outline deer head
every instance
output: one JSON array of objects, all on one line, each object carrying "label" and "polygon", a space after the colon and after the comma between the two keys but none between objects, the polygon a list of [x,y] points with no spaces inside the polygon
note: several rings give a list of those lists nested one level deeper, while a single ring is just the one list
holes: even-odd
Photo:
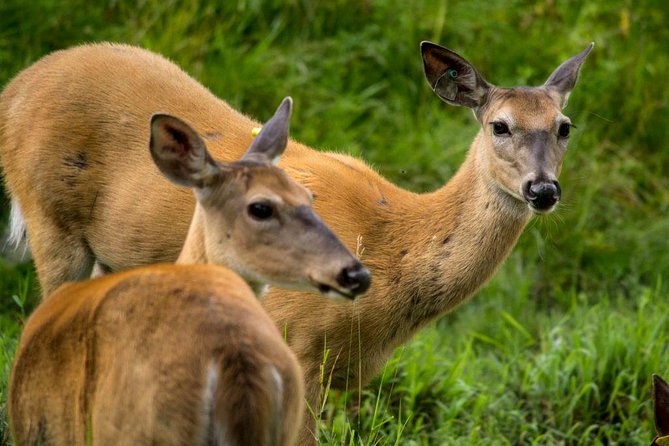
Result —
[{"label": "deer head", "polygon": [[291,98],[285,98],[274,115],[265,125],[241,159],[232,163],[217,162],[209,154],[202,139],[188,124],[173,116],[158,113],[152,117],[150,150],[155,163],[163,174],[176,184],[194,189],[197,201],[195,214],[184,250],[198,250],[200,261],[225,265],[239,274],[253,286],[268,283],[279,286],[314,290],[327,295],[352,298],[366,291],[370,283],[369,272],[324,224],[311,208],[312,196],[308,190],[293,180],[276,165],[287,144],[292,102]]},{"label": "deer head", "polygon": [[572,124],[570,120],[562,111],[576,82],[580,66],[593,47],[592,43],[584,50],[559,66],[541,87],[500,88],[488,83],[472,65],[453,51],[430,42],[422,42],[421,46],[425,75],[434,92],[448,104],[471,108],[482,127],[474,143],[485,180],[495,188],[520,202],[525,202],[534,213],[547,213],[553,210],[561,197],[561,190],[558,179]]}]

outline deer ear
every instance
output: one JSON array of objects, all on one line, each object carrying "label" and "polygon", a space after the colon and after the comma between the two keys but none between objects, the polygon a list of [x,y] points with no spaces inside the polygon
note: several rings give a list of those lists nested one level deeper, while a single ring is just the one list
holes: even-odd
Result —
[{"label": "deer ear", "polygon": [[188,124],[173,116],[166,114],[154,114],[151,119],[151,126],[150,151],[153,159],[158,168],[169,180],[178,185],[196,188],[202,188],[207,186],[212,178],[221,170],[208,152],[202,139]]},{"label": "deer ear", "polygon": [[421,50],[425,75],[430,86],[437,95],[451,105],[464,106],[471,108],[476,111],[486,103],[488,90],[492,87],[470,63],[453,51],[428,41],[422,41]]},{"label": "deer ear", "polygon": [[292,97],[286,97],[280,104],[272,118],[265,123],[260,132],[255,138],[247,152],[243,155],[242,160],[254,160],[262,162],[269,162],[275,165],[278,164],[280,157],[287,145],[292,107]]},{"label": "deer ear", "polygon": [[661,378],[657,375],[653,375],[653,398],[654,404],[655,424],[657,432],[659,436],[669,436],[669,385]]},{"label": "deer ear", "polygon": [[595,45],[593,41],[583,51],[564,62],[553,72],[544,85],[549,88],[559,93],[561,97],[561,104],[562,108],[567,106],[568,98],[576,83],[581,65]]}]

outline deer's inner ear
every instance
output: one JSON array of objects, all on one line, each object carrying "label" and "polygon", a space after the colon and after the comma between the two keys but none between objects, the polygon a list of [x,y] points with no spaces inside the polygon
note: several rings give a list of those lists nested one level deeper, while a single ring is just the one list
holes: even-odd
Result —
[{"label": "deer's inner ear", "polygon": [[219,169],[216,163],[208,152],[204,142],[194,129],[178,118],[170,115],[162,114],[154,114],[151,119],[150,152],[155,163],[164,176],[174,183],[183,186],[197,188],[204,188],[211,178],[218,173]]},{"label": "deer's inner ear", "polygon": [[483,106],[487,98],[487,94],[491,86],[468,61],[453,51],[430,42],[422,42],[421,49],[424,65],[424,72],[429,84],[437,95],[449,104],[469,107],[476,111]]}]

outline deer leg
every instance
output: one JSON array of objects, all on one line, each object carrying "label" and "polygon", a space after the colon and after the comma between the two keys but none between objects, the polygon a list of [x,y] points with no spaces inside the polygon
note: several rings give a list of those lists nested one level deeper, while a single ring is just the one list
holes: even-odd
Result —
[{"label": "deer leg", "polygon": [[28,228],[39,228],[39,230],[30,232],[28,237],[31,250],[44,297],[50,294],[64,282],[82,280],[89,276],[94,260],[92,253],[86,243],[80,238],[63,230],[45,218],[40,218],[38,222],[28,221]]}]

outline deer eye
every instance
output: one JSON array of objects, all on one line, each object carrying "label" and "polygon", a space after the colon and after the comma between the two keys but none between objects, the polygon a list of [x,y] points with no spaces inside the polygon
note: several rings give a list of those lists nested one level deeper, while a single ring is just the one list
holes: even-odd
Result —
[{"label": "deer eye", "polygon": [[250,204],[247,209],[248,213],[253,219],[261,221],[266,220],[270,218],[274,215],[274,210],[271,204],[260,202],[256,202]]},{"label": "deer eye", "polygon": [[510,131],[508,125],[503,122],[497,121],[491,123],[493,130],[493,134],[496,136],[510,135]]},{"label": "deer eye", "polygon": [[564,138],[568,137],[570,133],[570,129],[572,125],[568,123],[564,123],[559,126],[558,133],[559,137]]}]

